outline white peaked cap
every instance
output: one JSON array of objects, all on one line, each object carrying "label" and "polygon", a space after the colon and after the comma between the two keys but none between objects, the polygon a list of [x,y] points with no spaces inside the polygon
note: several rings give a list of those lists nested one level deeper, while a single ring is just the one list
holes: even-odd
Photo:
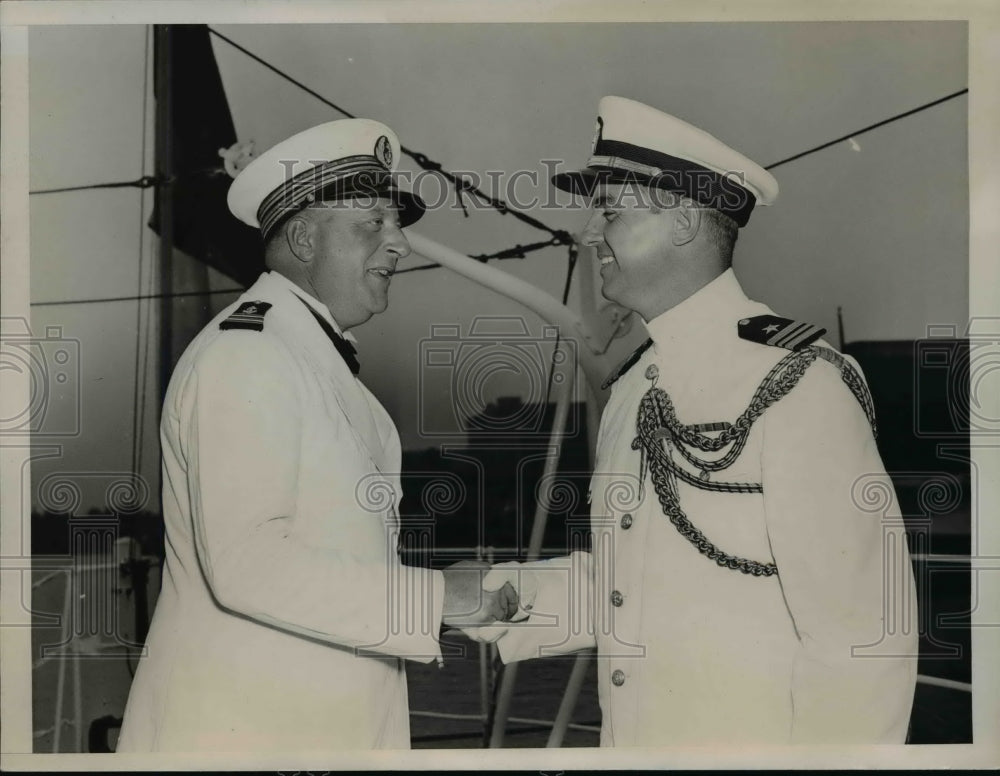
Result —
[{"label": "white peaked cap", "polygon": [[418,196],[401,187],[393,174],[400,156],[400,146],[397,136],[388,126],[370,119],[344,119],[325,123],[303,131],[277,144],[256,158],[239,173],[230,187],[227,199],[230,210],[238,219],[251,226],[260,228],[265,238],[285,217],[317,201],[339,199],[361,195],[387,196],[397,202],[403,227],[413,223],[423,215],[425,205]]},{"label": "white peaked cap", "polygon": [[745,225],[755,205],[771,205],[778,196],[778,184],[774,176],[755,162],[708,133],[676,117],[631,99],[607,95],[599,101],[597,126],[590,160],[584,170],[553,175],[553,183],[563,190],[591,195],[597,183],[638,183],[679,193],[733,217],[740,226]]}]

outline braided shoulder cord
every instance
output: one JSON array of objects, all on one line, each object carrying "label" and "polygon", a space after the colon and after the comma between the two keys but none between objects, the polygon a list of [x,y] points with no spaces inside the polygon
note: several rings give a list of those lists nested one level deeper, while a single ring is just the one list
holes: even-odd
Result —
[{"label": "braided shoulder cord", "polygon": [[[707,472],[702,471],[702,477],[696,477],[688,471],[677,465],[666,451],[670,449],[670,441],[661,432],[659,436],[665,440],[666,448],[655,443],[648,448],[641,444],[638,437],[632,440],[632,450],[638,450],[644,456],[648,456],[655,459],[673,475],[684,482],[700,490],[709,490],[718,493],[763,493],[764,489],[759,483],[751,482],[718,482],[708,479]],[[644,467],[645,463],[640,463],[640,467]]]},{"label": "braided shoulder cord", "polygon": [[[732,465],[744,448],[753,424],[765,410],[790,392],[818,356],[838,367],[842,378],[861,405],[875,433],[874,411],[870,395],[861,377],[840,354],[826,348],[810,347],[787,355],[772,368],[755,392],[747,408],[732,425],[725,428],[719,436],[712,438],[679,423],[670,395],[654,385],[658,374],[654,366],[646,374],[654,384],[641,399],[637,419],[637,434],[630,447],[640,451],[640,478],[644,480],[647,465],[663,512],[679,532],[704,555],[719,565],[753,576],[771,576],[778,573],[775,563],[764,563],[728,554],[712,543],[687,517],[681,507],[676,483],[678,478],[694,487],[717,492],[762,493],[762,485],[754,483],[709,482],[709,472],[722,470]],[[674,463],[669,453],[670,448],[676,449],[684,459],[703,473],[697,478]],[[708,461],[698,457],[685,446],[713,452],[723,449],[727,444],[732,446],[718,461]]]},{"label": "braided shoulder cord", "polygon": [[823,358],[839,369],[842,379],[859,403],[864,411],[872,429],[873,436],[877,439],[878,433],[873,401],[866,384],[861,376],[847,360],[843,355],[828,348],[815,347],[818,356]]},{"label": "braided shoulder cord", "polygon": [[[653,387],[647,394],[655,404],[652,413],[647,412],[649,419],[658,421],[657,426],[668,430],[680,453],[689,463],[703,471],[719,471],[732,465],[744,448],[753,424],[769,406],[784,396],[799,380],[816,356],[810,349],[798,352],[790,353],[772,368],[756,390],[747,408],[730,427],[726,429],[717,437],[709,437],[679,423],[672,401],[666,391]],[[731,444],[732,448],[718,461],[708,461],[697,458],[682,445],[688,445],[703,451],[716,452]]]},{"label": "braided shoulder cord", "polygon": [[668,465],[669,456],[662,446],[645,438],[645,434],[641,433],[633,443],[633,448],[639,448],[643,459],[642,468],[648,465],[655,490],[664,513],[682,536],[695,546],[698,551],[721,566],[755,576],[771,576],[777,573],[777,566],[772,563],[763,563],[727,554],[716,546],[697,528],[689,520],[681,508],[676,487],[675,467]]},{"label": "braided shoulder cord", "polygon": [[[631,447],[640,451],[640,478],[644,480],[647,466],[662,510],[680,534],[701,553],[721,566],[755,576],[770,576],[777,573],[777,566],[727,554],[711,542],[688,518],[681,507],[676,483],[678,478],[698,487],[710,487],[714,490],[726,490],[730,487],[740,487],[741,483],[712,483],[694,477],[674,464],[668,451],[672,448],[676,449],[690,462],[702,470],[704,479],[709,471],[725,467],[716,462],[702,461],[684,448],[683,442],[692,443],[701,449],[715,446],[719,439],[727,439],[732,446],[721,461],[734,461],[745,444],[752,421],[746,422],[747,412],[739,418],[745,422],[738,428],[726,429],[720,437],[712,439],[679,424],[672,402],[666,392],[654,386],[641,398],[637,422],[637,434]],[[748,484],[743,492],[752,492]]]}]

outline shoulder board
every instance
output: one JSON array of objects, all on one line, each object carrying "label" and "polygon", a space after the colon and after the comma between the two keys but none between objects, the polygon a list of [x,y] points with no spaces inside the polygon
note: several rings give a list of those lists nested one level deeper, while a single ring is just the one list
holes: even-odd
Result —
[{"label": "shoulder board", "polygon": [[739,337],[745,340],[795,351],[801,350],[814,342],[826,333],[826,329],[822,329],[811,324],[797,321],[773,315],[760,315],[739,320],[737,328]]},{"label": "shoulder board", "polygon": [[616,367],[609,375],[602,384],[602,390],[606,390],[612,385],[633,366],[641,357],[648,348],[653,344],[653,340],[650,338],[637,348]]},{"label": "shoulder board", "polygon": [[238,329],[243,329],[257,331],[262,331],[264,326],[264,316],[271,307],[270,303],[258,301],[242,303],[232,314],[218,324],[221,330]]}]

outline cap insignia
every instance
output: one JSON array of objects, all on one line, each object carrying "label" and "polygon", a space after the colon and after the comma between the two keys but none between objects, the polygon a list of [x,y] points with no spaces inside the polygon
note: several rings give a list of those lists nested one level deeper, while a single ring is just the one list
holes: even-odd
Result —
[{"label": "cap insignia", "polygon": [[603,128],[603,121],[602,117],[598,116],[595,127],[594,135],[592,143],[592,155],[596,150],[598,142],[602,140]]},{"label": "cap insignia", "polygon": [[393,155],[390,141],[387,136],[383,135],[378,138],[375,144],[374,151],[375,156],[386,168],[391,170],[393,162]]}]

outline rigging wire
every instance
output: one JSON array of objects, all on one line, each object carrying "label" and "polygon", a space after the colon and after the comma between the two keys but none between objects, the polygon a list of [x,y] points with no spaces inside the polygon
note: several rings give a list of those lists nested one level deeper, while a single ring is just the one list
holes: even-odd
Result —
[{"label": "rigging wire", "polygon": [[[487,203],[503,215],[509,215],[537,229],[547,232],[559,241],[553,244],[567,244],[572,239],[568,232],[552,228],[541,221],[522,212],[513,209],[505,202],[484,192],[464,178],[443,168],[441,164],[431,159],[427,155],[400,145],[401,152],[409,156],[425,170],[439,173],[449,181],[454,187],[460,203],[462,192],[476,197]],[[250,57],[284,79],[297,86],[329,107],[349,118],[356,118],[356,116],[239,44],[230,38],[209,26],[207,31]]]},{"label": "rigging wire", "polygon": [[30,306],[53,306],[75,304],[105,303],[127,301],[136,301],[157,299],[191,297],[233,293],[243,293],[246,289],[242,287],[184,292],[137,294],[138,295],[70,300],[52,300],[40,302],[32,302]]},{"label": "rigging wire", "polygon": [[925,104],[875,123],[863,128],[812,148],[768,165],[764,169],[770,170],[795,160],[799,159],[878,128],[928,109],[955,98],[968,93],[968,87]]},{"label": "rigging wire", "polygon": [[[458,176],[443,169],[441,164],[430,159],[426,155],[401,147],[402,151],[410,156],[425,169],[439,172],[455,184],[457,192],[464,192],[482,199],[503,214],[509,214],[552,235],[550,240],[524,245],[519,245],[491,254],[471,256],[481,261],[509,258],[525,258],[527,253],[544,248],[562,245],[572,246],[572,235],[562,230],[556,230],[521,212],[512,210],[501,200],[489,196]],[[934,100],[780,160],[764,167],[770,170],[820,151],[878,128],[929,109],[968,93],[968,87]],[[216,30],[208,26],[209,33],[219,38],[350,119],[355,116]],[[225,289],[168,295],[145,295],[76,300],[58,300],[30,303],[34,306],[77,304],[161,298],[165,296],[190,296],[237,292],[244,289]],[[42,194],[93,189],[133,186],[148,188],[164,182],[154,176],[147,175],[136,180],[32,191],[28,194]],[[441,265],[427,264],[396,271],[397,274],[436,268]],[[576,262],[572,261],[564,292],[568,289]]]},{"label": "rigging wire", "polygon": [[[468,193],[479,197],[503,214],[510,214],[531,225],[553,235],[553,240],[537,245],[543,247],[566,244],[571,237],[565,230],[556,230],[521,212],[513,210],[502,200],[489,196],[462,178],[444,169],[441,165],[420,152],[416,152],[401,146],[401,150],[427,170],[439,172],[450,180],[456,187],[456,191]],[[890,117],[765,166],[764,169],[770,170],[820,151],[899,120],[911,116],[968,93],[969,89],[965,88]],[[157,176],[145,175],[135,180],[110,182],[28,191],[29,195],[36,195],[100,189],[130,187],[149,188],[166,182]],[[209,27],[210,32],[251,57],[326,104],[350,118],[354,116],[316,92],[215,30]],[[490,254],[489,258],[506,258],[498,254]],[[523,250],[535,250],[535,246],[526,246]]]},{"label": "rigging wire", "polygon": [[144,189],[159,185],[161,183],[161,179],[155,176],[145,175],[140,178],[135,180],[88,184],[66,187],[44,189],[30,190],[28,195],[37,195],[81,191],[86,190],[134,187]]},{"label": "rigging wire", "polygon": [[357,118],[357,116],[331,101],[302,82],[296,79],[220,32],[208,25],[207,29],[209,33],[219,38],[284,79],[291,83],[348,118]]},{"label": "rigging wire", "polygon": [[[519,245],[491,254],[470,255],[470,257],[484,263],[491,259],[507,259],[514,258],[521,259],[526,258],[527,253],[561,244],[553,239],[525,245]],[[395,274],[436,268],[440,266],[437,262],[404,269],[397,270]]]}]

